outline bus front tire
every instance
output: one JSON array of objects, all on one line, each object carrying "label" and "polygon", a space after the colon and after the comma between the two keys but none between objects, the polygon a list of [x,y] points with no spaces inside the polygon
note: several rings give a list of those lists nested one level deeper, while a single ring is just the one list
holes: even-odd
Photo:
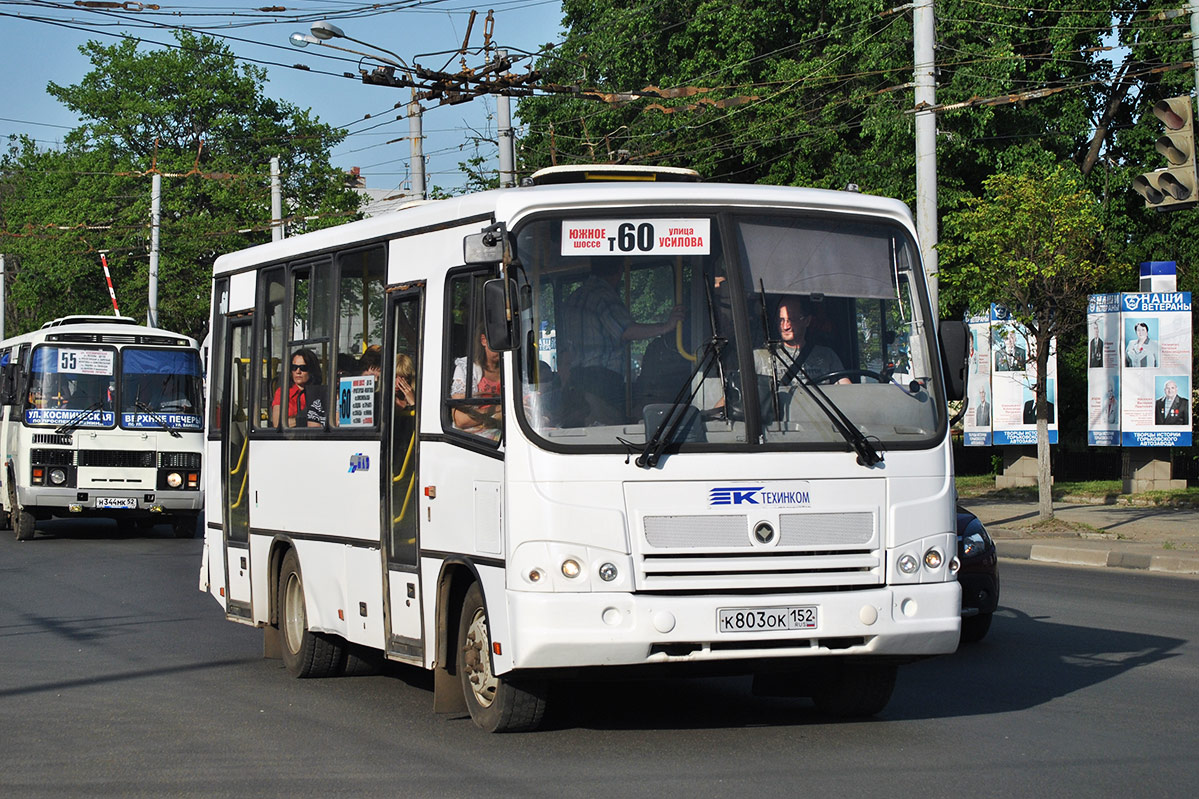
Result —
[{"label": "bus front tire", "polygon": [[828,715],[844,718],[863,718],[873,716],[882,711],[889,702],[895,685],[898,667],[892,663],[847,662],[828,670],[813,694],[813,700],[818,710]]},{"label": "bus front tire", "polygon": [[476,582],[470,587],[465,596],[458,628],[458,672],[468,710],[476,725],[488,732],[522,732],[536,729],[544,718],[547,701],[547,686],[543,681],[535,680],[518,681],[495,674],[492,669],[490,630],[482,592]]},{"label": "bus front tire", "polygon": [[342,668],[344,649],[337,637],[313,632],[308,629],[302,578],[297,555],[294,550],[289,550],[283,560],[279,577],[277,602],[282,660],[288,671],[297,678],[336,676]]},{"label": "bus front tire", "polygon": [[33,514],[18,505],[15,505],[11,520],[12,528],[15,533],[16,540],[21,541],[33,540],[35,533],[35,524],[36,520]]}]

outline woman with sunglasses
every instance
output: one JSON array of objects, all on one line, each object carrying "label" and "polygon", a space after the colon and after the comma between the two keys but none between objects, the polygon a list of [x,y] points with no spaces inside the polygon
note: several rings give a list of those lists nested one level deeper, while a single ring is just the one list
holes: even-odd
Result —
[{"label": "woman with sunglasses", "polygon": [[[299,349],[291,357],[288,385],[288,394],[287,427],[297,426],[297,418],[303,419],[308,407],[307,391],[321,385],[321,371],[318,358],[314,352],[308,349]],[[281,406],[281,389],[276,389],[272,402],[271,416],[272,426],[279,426]],[[302,421],[300,426],[306,426]]]}]

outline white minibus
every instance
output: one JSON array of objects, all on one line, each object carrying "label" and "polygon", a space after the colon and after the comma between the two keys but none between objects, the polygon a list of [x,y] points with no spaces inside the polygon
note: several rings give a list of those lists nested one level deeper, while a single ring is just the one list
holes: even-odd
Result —
[{"label": "white minibus", "polygon": [[897,201],[848,192],[699,182],[690,170],[595,167],[543,170],[525,186],[412,205],[396,212],[224,255],[215,262],[208,440],[208,509],[200,581],[234,621],[263,628],[265,649],[300,678],[343,674],[370,654],[434,671],[434,710],[469,713],[487,731],[526,730],[539,725],[554,681],[649,674],[753,674],[757,691],[811,697],[825,711],[850,716],[875,714],[889,701],[899,664],[956,649],[960,620],[953,475],[946,400],[960,396],[965,350],[960,323],[937,329],[909,210]]}]

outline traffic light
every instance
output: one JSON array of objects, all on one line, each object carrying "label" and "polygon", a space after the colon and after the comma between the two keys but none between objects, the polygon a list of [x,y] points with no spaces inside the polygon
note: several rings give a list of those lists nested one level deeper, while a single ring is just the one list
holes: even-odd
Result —
[{"label": "traffic light", "polygon": [[1168,167],[1139,175],[1133,180],[1133,188],[1144,197],[1146,205],[1162,211],[1191,207],[1199,200],[1199,182],[1196,175],[1195,145],[1192,104],[1189,95],[1158,101],[1153,108],[1153,114],[1164,124],[1165,130],[1154,146],[1168,160]]}]

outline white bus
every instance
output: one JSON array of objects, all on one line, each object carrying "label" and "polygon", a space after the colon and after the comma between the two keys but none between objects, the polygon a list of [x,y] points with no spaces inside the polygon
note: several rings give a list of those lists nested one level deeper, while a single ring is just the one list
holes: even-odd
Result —
[{"label": "white bus", "polygon": [[67,316],[44,324],[41,329],[0,342],[0,460],[0,521],[10,524],[19,541],[34,538],[37,522],[54,517],[109,517],[128,528],[146,530],[158,523],[171,523],[176,537],[193,537],[203,503],[203,376],[195,340],[186,336],[137,324],[132,318],[112,316]]},{"label": "white bus", "polygon": [[754,674],[760,691],[812,697],[825,711],[871,715],[887,704],[900,663],[956,649],[959,633],[954,492],[946,399],[960,394],[965,339],[959,323],[938,342],[910,214],[900,202],[846,192],[697,182],[690,171],[595,169],[539,172],[534,185],[447,199],[222,256],[215,264],[208,481],[210,498],[200,583],[235,621],[265,629],[264,648],[299,678],[340,674],[366,648],[434,672],[434,709],[469,713],[487,731],[531,729],[542,719],[549,684],[558,680],[654,671]]}]

